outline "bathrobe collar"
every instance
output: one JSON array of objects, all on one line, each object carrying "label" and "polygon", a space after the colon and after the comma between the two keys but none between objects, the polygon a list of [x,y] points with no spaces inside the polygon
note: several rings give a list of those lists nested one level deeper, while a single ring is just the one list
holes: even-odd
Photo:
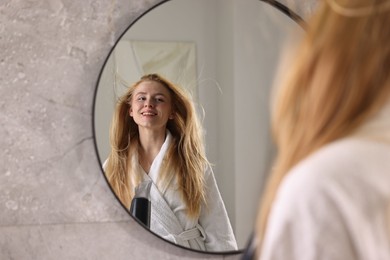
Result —
[{"label": "bathrobe collar", "polygon": [[[146,180],[151,180],[159,189],[162,194],[164,194],[171,181],[172,181],[173,175],[170,175],[171,179],[162,182],[158,182],[158,180],[160,173],[161,167],[164,160],[165,155],[172,141],[172,135],[167,129],[166,137],[164,142],[159,152],[153,161],[151,166],[150,169],[149,173],[146,173],[143,168],[139,165],[140,170],[143,174],[143,179]],[[161,185],[164,184],[163,186]]]}]

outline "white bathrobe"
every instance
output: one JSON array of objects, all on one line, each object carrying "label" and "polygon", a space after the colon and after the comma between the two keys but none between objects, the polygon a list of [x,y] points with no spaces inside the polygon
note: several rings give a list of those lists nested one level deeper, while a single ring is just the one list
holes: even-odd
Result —
[{"label": "white bathrobe", "polygon": [[168,131],[166,139],[159,153],[154,160],[151,166],[150,172],[147,175],[144,171],[144,180],[153,182],[151,193],[151,202],[152,208],[150,229],[160,236],[170,241],[183,246],[198,250],[215,251],[224,251],[237,250],[237,245],[229,219],[221,196],[219,191],[211,168],[208,168],[205,173],[205,181],[207,201],[207,206],[202,205],[201,212],[198,219],[192,219],[188,218],[185,212],[186,206],[179,193],[177,179],[173,178],[165,187],[158,187],[158,178],[162,161],[171,142],[172,136]]},{"label": "white bathrobe", "polygon": [[390,259],[390,103],[376,116],[365,124],[356,132],[348,137],[334,142],[324,147],[295,166],[282,182],[271,211],[267,228],[262,247],[262,260],[319,260],[323,259],[338,260],[381,260]]}]

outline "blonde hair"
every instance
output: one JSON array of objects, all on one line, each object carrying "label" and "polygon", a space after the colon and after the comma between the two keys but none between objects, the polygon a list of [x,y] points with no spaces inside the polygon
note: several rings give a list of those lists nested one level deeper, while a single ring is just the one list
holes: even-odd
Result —
[{"label": "blonde hair", "polygon": [[196,113],[194,105],[189,95],[181,88],[161,76],[157,74],[149,74],[142,77],[139,81],[132,85],[122,97],[118,100],[111,125],[110,134],[111,152],[108,158],[105,169],[105,173],[110,184],[114,192],[127,209],[129,207],[134,194],[134,188],[140,183],[141,179],[139,168],[138,157],[139,134],[137,125],[129,114],[132,98],[132,94],[139,84],[146,81],[151,81],[158,82],[168,89],[171,95],[172,105],[174,113],[173,119],[168,120],[167,128],[172,135],[172,142],[164,158],[163,165],[159,177],[159,183],[166,184],[174,177],[176,177],[179,185],[179,191],[187,207],[187,215],[190,217],[197,217],[200,212],[202,203],[205,204],[204,173],[208,164],[205,154],[202,129]]},{"label": "blonde hair", "polygon": [[[273,133],[278,149],[278,154],[269,178],[262,200],[256,226],[257,236],[256,240],[258,252],[265,232],[268,216],[279,185],[290,169],[303,159],[325,145],[337,139],[344,137],[352,132],[377,111],[386,103],[390,95],[390,26],[390,15],[375,8],[371,8],[372,12],[365,16],[360,15],[350,16],[344,15],[324,1],[319,8],[318,13],[309,21],[307,33],[296,52],[294,63],[283,80],[277,95],[272,120]],[[343,9],[360,10],[364,7],[368,8],[373,3],[380,4],[386,1],[360,0],[329,0],[338,3]]]}]

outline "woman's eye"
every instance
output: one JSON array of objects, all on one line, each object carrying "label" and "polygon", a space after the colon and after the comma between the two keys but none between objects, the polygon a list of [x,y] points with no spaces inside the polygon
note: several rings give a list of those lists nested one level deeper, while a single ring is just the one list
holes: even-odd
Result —
[{"label": "woman's eye", "polygon": [[143,101],[147,98],[140,96],[140,98],[139,96],[137,100],[139,101]]},{"label": "woman's eye", "polygon": [[156,98],[156,101],[159,102],[164,102],[164,99],[162,98]]}]

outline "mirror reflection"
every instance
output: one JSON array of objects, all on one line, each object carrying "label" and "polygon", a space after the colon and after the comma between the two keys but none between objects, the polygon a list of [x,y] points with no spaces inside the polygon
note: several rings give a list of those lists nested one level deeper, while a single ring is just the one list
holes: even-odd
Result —
[{"label": "mirror reflection", "polygon": [[201,126],[196,117],[196,111],[189,96],[179,87],[157,74],[147,74],[129,88],[120,98],[117,103],[112,123],[110,136],[111,144],[111,152],[103,167],[109,183],[123,204],[143,223],[149,227],[151,231],[176,244],[198,250],[217,251],[237,250],[237,246],[230,223],[211,168],[207,162],[203,144]]},{"label": "mirror reflection", "polygon": [[[290,18],[272,6],[257,0],[171,0],[160,5],[147,13],[131,26],[118,42],[106,62],[99,80],[95,101],[94,124],[97,149],[109,183],[124,205],[154,232],[167,240],[189,248],[210,251],[229,251],[244,247],[253,228],[263,183],[273,157],[273,150],[269,130],[269,98],[281,50],[291,32],[302,33],[300,27]],[[193,124],[190,131],[188,125],[180,126],[183,121]],[[152,209],[145,214],[138,209]],[[110,143],[109,130],[112,122]]]}]

